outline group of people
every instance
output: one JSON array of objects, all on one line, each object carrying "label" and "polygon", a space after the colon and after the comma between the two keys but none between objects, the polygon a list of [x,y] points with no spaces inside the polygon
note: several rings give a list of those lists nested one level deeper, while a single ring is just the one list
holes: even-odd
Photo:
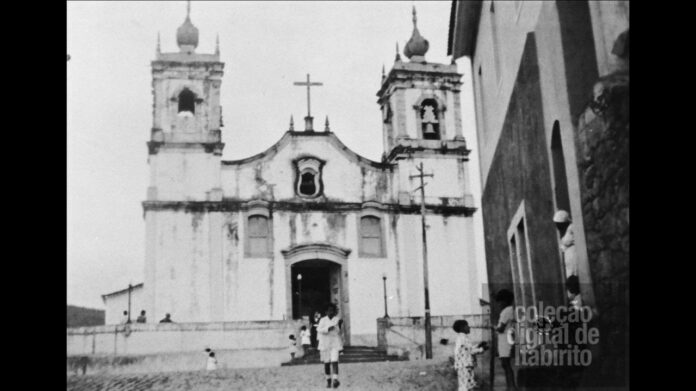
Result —
[{"label": "group of people", "polygon": [[[305,357],[311,349],[317,349],[320,354],[320,359],[324,366],[324,371],[326,383],[326,388],[338,388],[340,384],[339,377],[339,355],[343,348],[343,340],[342,336],[343,328],[343,321],[338,314],[338,308],[335,304],[331,303],[327,306],[326,315],[322,317],[319,312],[315,312],[310,321],[311,331],[307,329],[307,326],[303,325],[300,331],[300,340]],[[289,337],[289,348],[291,359],[294,359],[297,348],[297,341],[295,335],[292,333]]]},{"label": "group of people", "polygon": [[[135,322],[138,323],[147,323],[146,310],[141,310],[140,314],[137,318]],[[133,323],[127,311],[124,310],[123,313],[121,324],[128,324]],[[171,316],[168,312],[163,319],[158,323],[173,323]]]}]

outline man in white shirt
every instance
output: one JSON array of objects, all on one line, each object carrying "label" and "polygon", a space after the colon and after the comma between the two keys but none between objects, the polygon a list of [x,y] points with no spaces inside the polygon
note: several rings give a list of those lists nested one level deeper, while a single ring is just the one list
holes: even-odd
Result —
[{"label": "man in white shirt", "polygon": [[574,235],[572,221],[567,211],[563,210],[558,210],[554,215],[553,220],[561,238],[561,243],[560,248],[563,254],[563,260],[565,268],[565,277],[567,278],[573,275],[578,275],[576,255],[576,249],[574,245]]},{"label": "man in white shirt", "polygon": [[317,327],[319,344],[318,348],[320,352],[320,357],[324,365],[327,384],[327,388],[332,387],[337,389],[340,384],[338,377],[338,363],[339,353],[343,348],[342,340],[340,332],[343,322],[338,315],[338,310],[336,304],[330,303],[327,309],[327,315],[321,318]]}]

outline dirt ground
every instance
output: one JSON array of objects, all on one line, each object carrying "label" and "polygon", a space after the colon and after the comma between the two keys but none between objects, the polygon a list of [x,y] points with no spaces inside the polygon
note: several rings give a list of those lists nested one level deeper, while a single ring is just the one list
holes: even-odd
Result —
[{"label": "dirt ground", "polygon": [[[171,372],[147,374],[119,375],[70,375],[67,379],[67,390],[123,391],[190,390],[204,391],[223,390],[326,390],[322,366],[318,364],[286,367],[235,369],[222,369],[214,371]],[[457,390],[456,374],[446,358],[425,361],[379,362],[367,363],[341,364],[339,371],[341,384],[339,389],[388,391],[395,390]]]}]

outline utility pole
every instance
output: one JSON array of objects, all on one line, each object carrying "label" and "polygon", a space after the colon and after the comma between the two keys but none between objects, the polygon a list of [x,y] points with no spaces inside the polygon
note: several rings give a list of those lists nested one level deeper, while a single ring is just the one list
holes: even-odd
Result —
[{"label": "utility pole", "polygon": [[128,318],[127,323],[131,324],[131,299],[132,285],[133,284],[129,283],[128,290]]},{"label": "utility pole", "polygon": [[432,359],[432,339],[431,320],[429,295],[427,245],[426,224],[425,194],[424,187],[425,189],[424,177],[434,177],[434,174],[425,174],[423,170],[423,164],[422,162],[416,167],[419,173],[420,174],[408,176],[412,179],[418,177],[420,180],[420,186],[413,191],[420,189],[421,197],[422,236],[423,260],[424,297],[425,299],[425,341],[426,359]]},{"label": "utility pole", "polygon": [[384,301],[384,318],[388,318],[387,305],[386,283],[387,278],[386,273],[383,273],[382,277],[383,281],[383,285]]}]

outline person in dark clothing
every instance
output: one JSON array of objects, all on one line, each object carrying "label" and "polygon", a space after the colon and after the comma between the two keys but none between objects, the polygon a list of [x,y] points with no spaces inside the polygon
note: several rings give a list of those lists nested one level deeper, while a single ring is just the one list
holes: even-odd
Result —
[{"label": "person in dark clothing", "polygon": [[310,326],[310,332],[311,346],[315,349],[317,349],[318,344],[317,331],[317,326],[321,318],[321,314],[317,311],[315,311],[313,316],[310,320],[311,325]]},{"label": "person in dark clothing", "polygon": [[146,311],[144,310],[142,310],[136,321],[138,323],[146,323]]},{"label": "person in dark clothing", "polygon": [[167,313],[164,319],[160,320],[160,323],[173,323],[173,321],[171,319],[171,315],[168,313]]}]

